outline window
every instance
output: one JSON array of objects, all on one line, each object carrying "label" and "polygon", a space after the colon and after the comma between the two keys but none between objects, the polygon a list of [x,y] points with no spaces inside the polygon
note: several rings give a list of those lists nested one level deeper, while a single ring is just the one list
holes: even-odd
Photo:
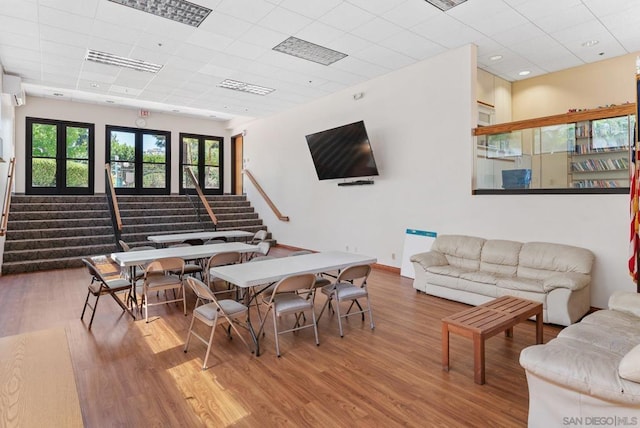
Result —
[{"label": "window", "polygon": [[180,155],[180,193],[186,193],[187,190],[195,188],[187,170],[189,167],[198,181],[203,193],[214,194],[223,194],[222,171],[222,164],[220,161],[222,158],[223,138],[208,136],[180,133],[181,148]]},{"label": "window", "polygon": [[170,194],[170,132],[137,129],[111,126],[107,126],[107,135],[106,142],[107,158],[110,163],[112,175],[116,192],[120,194]]},{"label": "window", "polygon": [[26,117],[27,168],[26,175],[26,193],[31,194],[94,194],[94,125],[90,124]]}]

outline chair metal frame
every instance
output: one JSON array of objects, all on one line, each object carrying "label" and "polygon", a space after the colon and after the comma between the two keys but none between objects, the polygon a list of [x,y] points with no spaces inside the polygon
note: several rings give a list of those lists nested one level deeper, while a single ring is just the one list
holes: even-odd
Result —
[{"label": "chair metal frame", "polygon": [[[186,317],[186,299],[183,278],[183,271],[185,263],[183,259],[178,257],[168,257],[154,260],[147,265],[145,271],[142,281],[143,290],[142,297],[143,298],[142,305],[145,315],[145,320],[148,324],[148,307],[183,301],[183,311]],[[174,291],[174,299],[151,303],[149,301],[149,291],[165,291],[165,298],[167,289]],[[181,298],[175,294],[176,289],[180,291]]]},{"label": "chair metal frame", "polygon": [[[268,313],[272,310],[275,339],[275,344],[277,356],[281,357],[279,342],[279,335],[300,330],[313,327],[316,345],[319,346],[319,341],[316,318],[314,309],[313,298],[307,299],[297,293],[302,290],[310,293],[314,293],[315,275],[310,273],[287,276],[276,283],[274,287],[270,298],[267,303],[268,309],[259,331],[258,337],[263,330]],[[295,314],[295,324],[290,328],[281,331],[279,320],[283,315]],[[301,323],[300,315],[308,311],[312,312],[312,323]]]},{"label": "chair metal frame", "polygon": [[227,285],[227,289],[218,291],[215,290],[215,277],[212,276],[210,272],[211,268],[235,264],[240,263],[242,259],[242,255],[240,252],[230,251],[231,252],[226,252],[215,254],[208,259],[206,263],[206,268],[204,274],[205,282],[209,287],[213,294],[229,293],[234,291],[235,285],[225,281]]},{"label": "chair metal frame", "polygon": [[[87,307],[93,312],[87,329],[91,330],[100,297],[103,295],[108,294],[115,300],[117,304],[135,320],[135,316],[133,313],[115,293],[124,291],[131,292],[131,284],[128,280],[119,277],[111,280],[105,278],[100,272],[93,262],[89,259],[83,257],[82,261],[87,268],[91,277],[91,282],[88,286],[88,290],[80,320],[83,320]],[[93,304],[89,303],[89,299],[92,294],[95,298]]]},{"label": "chair metal frame", "polygon": [[[248,319],[248,308],[244,305],[236,301],[230,299],[218,300],[205,283],[193,277],[188,277],[187,282],[197,297],[184,348],[185,354],[188,350],[191,336],[194,336],[207,345],[207,348],[203,363],[202,369],[206,371],[216,327],[222,323],[226,323],[228,328],[226,330],[227,336],[231,341],[231,329],[233,329],[244,344],[248,347],[249,351],[254,352],[241,334],[236,326],[240,326],[245,328],[253,335]],[[193,328],[196,319],[212,328],[208,340],[193,330]],[[206,316],[206,312],[210,309],[215,309],[215,315],[212,319]],[[244,325],[237,320],[244,315],[245,321]],[[232,308],[234,312],[226,311],[224,308]]]},{"label": "chair metal frame", "polygon": [[[336,300],[335,311],[338,317],[340,336],[344,338],[342,319],[354,315],[361,314],[363,323],[365,319],[365,312],[369,315],[370,326],[372,330],[375,328],[369,295],[367,288],[367,279],[371,272],[371,265],[354,265],[346,268],[340,272],[335,283],[322,288],[322,293],[328,296],[318,317],[319,319],[328,305],[332,309],[331,301]],[[342,314],[340,308],[340,302],[350,301],[351,303],[346,313]],[[365,297],[367,305],[365,309],[362,307],[358,300]],[[358,311],[350,312],[354,305],[358,306]],[[360,280],[360,285],[355,284]]]}]

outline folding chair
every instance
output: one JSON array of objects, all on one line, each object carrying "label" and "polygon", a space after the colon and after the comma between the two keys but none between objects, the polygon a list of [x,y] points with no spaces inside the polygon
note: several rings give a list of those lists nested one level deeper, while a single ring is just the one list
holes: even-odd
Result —
[{"label": "folding chair", "polygon": [[[123,310],[129,313],[135,320],[135,316],[116,294],[122,291],[131,291],[131,283],[127,280],[123,278],[116,278],[109,280],[104,277],[93,263],[89,259],[83,258],[82,261],[87,268],[91,277],[91,282],[88,287],[88,290],[80,320],[83,320],[87,307],[92,311],[92,313],[88,327],[90,331],[100,297],[105,294],[109,294]],[[92,305],[88,300],[92,294],[96,298]]]},{"label": "folding chair", "polygon": [[[234,300],[228,299],[218,300],[208,287],[201,281],[192,277],[188,277],[187,282],[197,296],[196,302],[184,349],[185,354],[188,350],[189,343],[192,335],[196,337],[206,344],[207,348],[202,367],[203,370],[207,369],[207,364],[215,331],[217,325],[228,324],[227,333],[228,338],[231,340],[231,328],[235,331],[246,346],[252,351],[250,346],[242,336],[236,327],[236,324],[246,328],[251,332],[248,322],[248,308],[244,305]],[[201,336],[193,330],[194,323],[196,319],[211,327],[211,331],[208,340]],[[245,320],[244,326],[237,320],[243,316]]]},{"label": "folding chair", "polygon": [[207,262],[205,272],[204,272],[207,284],[214,294],[228,293],[233,292],[232,284],[225,282],[228,288],[221,290],[216,290],[216,286],[215,283],[216,277],[212,276],[210,271],[212,267],[217,267],[240,263],[241,259],[241,253],[237,252],[225,252],[212,255]]},{"label": "folding chair", "polygon": [[[335,284],[331,284],[322,288],[322,293],[326,295],[327,299],[318,317],[319,319],[327,306],[331,307],[332,300],[336,300],[336,312],[338,317],[340,336],[344,336],[343,332],[342,319],[355,314],[361,314],[363,323],[365,319],[365,313],[368,313],[372,331],[375,327],[367,288],[367,279],[371,271],[371,265],[354,265],[345,269],[339,274]],[[341,314],[340,303],[346,301],[352,302],[351,303],[346,313]],[[366,308],[363,309],[358,299],[366,299]],[[359,310],[355,312],[350,312],[355,303]]]},{"label": "folding chair", "polygon": [[[313,293],[315,280],[315,274],[301,274],[299,275],[291,275],[280,280],[274,287],[271,296],[268,301],[268,308],[267,313],[272,310],[275,338],[276,354],[280,358],[279,335],[282,334],[312,327],[314,330],[316,345],[319,346],[317,326],[313,303],[313,299],[308,299],[298,294],[300,290]],[[295,315],[295,325],[289,329],[281,330],[279,321],[285,315],[291,315]],[[312,313],[312,324],[300,323],[300,314],[308,311]],[[261,325],[260,331],[262,331],[264,324],[264,320]]]},{"label": "folding chair", "polygon": [[[143,290],[143,306],[145,314],[145,321],[148,322],[148,307],[163,304],[183,301],[183,311],[186,317],[186,300],[184,291],[183,276],[184,260],[177,257],[169,257],[167,258],[161,258],[154,260],[147,265],[142,282]],[[172,290],[174,294],[174,299],[150,303],[149,299],[151,291],[165,291],[165,298],[167,290]],[[174,291],[179,290],[178,296]]]}]

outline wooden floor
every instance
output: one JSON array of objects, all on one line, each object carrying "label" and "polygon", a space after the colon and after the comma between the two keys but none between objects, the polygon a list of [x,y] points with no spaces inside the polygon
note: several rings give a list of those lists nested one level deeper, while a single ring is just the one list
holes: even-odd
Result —
[{"label": "wooden floor", "polygon": [[[67,335],[83,419],[86,427],[121,426],[212,427],[420,426],[480,426],[507,427],[527,426],[528,394],[524,371],[518,363],[520,350],[535,343],[535,322],[529,321],[515,326],[513,339],[498,335],[486,342],[486,385],[476,385],[473,379],[473,355],[470,341],[456,335],[451,335],[450,372],[443,372],[441,365],[441,319],[468,306],[415,292],[411,280],[386,271],[374,270],[369,282],[376,326],[374,332],[356,316],[347,322],[344,339],[339,337],[336,316],[323,316],[319,324],[320,346],[316,348],[311,329],[281,336],[282,358],[276,358],[271,324],[267,324],[263,355],[256,357],[238,340],[228,341],[221,328],[217,331],[209,370],[200,370],[206,346],[195,340],[186,355],[182,350],[189,321],[175,305],[152,307],[150,313],[156,316],[153,322],[133,321],[107,296],[101,301],[91,332],[79,318],[89,278],[85,268],[0,276],[0,337],[58,327],[63,327]],[[556,336],[559,328],[545,325],[544,342]],[[277,256],[286,255],[287,250],[276,248],[271,253]],[[194,303],[194,295],[188,294],[189,314]],[[325,296],[319,296],[318,310]]]}]

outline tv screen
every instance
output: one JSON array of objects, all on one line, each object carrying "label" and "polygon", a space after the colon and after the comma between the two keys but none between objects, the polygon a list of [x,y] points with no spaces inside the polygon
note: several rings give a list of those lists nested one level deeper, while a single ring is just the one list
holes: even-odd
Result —
[{"label": "tv screen", "polygon": [[346,178],[378,176],[378,172],[366,129],[363,121],[353,123],[315,133],[306,136],[307,142],[319,180]]}]

